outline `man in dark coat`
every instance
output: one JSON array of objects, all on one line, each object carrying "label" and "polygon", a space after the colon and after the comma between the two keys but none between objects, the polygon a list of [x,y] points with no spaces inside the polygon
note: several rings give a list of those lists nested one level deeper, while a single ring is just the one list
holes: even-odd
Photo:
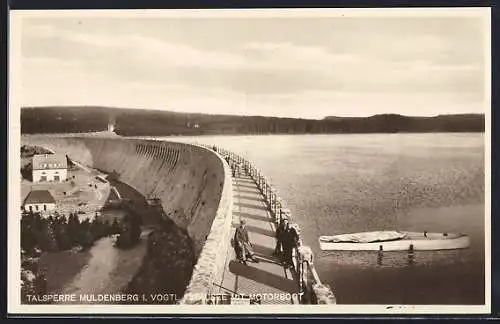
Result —
[{"label": "man in dark coat", "polygon": [[240,226],[236,229],[235,234],[235,243],[237,248],[241,249],[241,257],[244,264],[246,264],[247,256],[248,255],[250,259],[254,262],[259,262],[254,256],[254,252],[251,244],[249,238],[248,232],[246,228],[246,222],[243,218],[240,221]]},{"label": "man in dark coat", "polygon": [[293,258],[292,260],[293,253],[293,249],[297,246],[298,238],[297,233],[294,228],[290,226],[287,222],[283,231],[281,235],[282,235],[283,256],[284,260],[283,262],[285,267],[293,267]]},{"label": "man in dark coat", "polygon": [[285,217],[283,217],[280,222],[276,230],[275,236],[276,238],[276,245],[275,250],[273,254],[277,256],[281,257],[282,248],[283,244],[283,235],[288,225],[288,219]]}]

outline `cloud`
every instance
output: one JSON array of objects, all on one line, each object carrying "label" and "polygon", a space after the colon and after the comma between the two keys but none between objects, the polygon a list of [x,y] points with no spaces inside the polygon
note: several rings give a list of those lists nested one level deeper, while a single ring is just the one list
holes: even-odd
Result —
[{"label": "cloud", "polygon": [[84,28],[62,28],[56,23],[29,24],[23,29],[24,83],[26,100],[45,104],[77,102],[143,107],[165,107],[169,109],[211,109],[218,112],[273,111],[282,115],[281,104],[298,114],[315,114],[308,107],[327,113],[334,107],[345,113],[352,109],[372,105],[377,109],[420,109],[417,103],[435,108],[432,97],[441,102],[440,107],[459,111],[480,105],[484,88],[484,64],[481,53],[477,46],[482,41],[472,41],[470,46],[464,46],[463,39],[453,34],[413,32],[408,28],[359,32],[359,28],[328,30],[316,37],[312,26],[308,41],[289,35],[287,41],[267,39],[261,34],[239,40],[237,35],[243,30],[234,30],[223,36],[200,32],[208,38],[219,37],[217,45],[211,46],[209,41],[187,37],[167,37],[138,28],[128,32],[113,32],[111,27],[100,33]]},{"label": "cloud", "polygon": [[[237,68],[245,63],[244,58],[226,53],[205,51],[201,51],[187,45],[162,42],[156,38],[134,34],[121,35],[91,34],[83,32],[64,31],[48,26],[41,26],[31,35],[31,41],[25,49],[27,55],[46,55],[48,50],[56,44],[59,50],[50,54],[64,58],[68,55],[78,57],[80,53],[87,53],[97,50],[99,54],[105,55],[110,59],[115,59],[127,61],[135,61],[160,63],[162,67],[202,67],[225,68]],[[73,51],[71,47],[76,47],[79,51]],[[117,57],[116,53],[122,55]]]}]

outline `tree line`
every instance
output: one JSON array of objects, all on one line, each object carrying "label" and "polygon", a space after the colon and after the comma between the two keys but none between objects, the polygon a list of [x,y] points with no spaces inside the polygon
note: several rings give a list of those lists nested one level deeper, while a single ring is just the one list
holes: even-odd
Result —
[{"label": "tree line", "polygon": [[42,217],[39,213],[27,212],[23,212],[21,220],[21,248],[26,255],[35,255],[40,252],[55,252],[67,250],[77,246],[87,249],[91,247],[95,241],[107,236],[118,234],[117,243],[117,247],[128,247],[137,242],[140,235],[142,222],[139,216],[132,213],[127,213],[120,221],[116,218],[111,222],[96,217],[91,221],[88,219],[80,220],[77,213],[70,213],[68,217],[57,213],[46,218]]},{"label": "tree line", "polygon": [[216,115],[189,113],[180,113],[156,110],[145,110],[99,107],[33,107],[21,109],[21,133],[55,133],[103,131],[107,129],[108,120],[113,120],[115,124],[115,130],[117,134],[125,136],[141,136],[200,135],[235,134],[281,134],[368,133],[423,132],[484,132],[485,124],[484,114],[443,115],[432,117],[415,117],[392,114],[384,114],[367,117],[338,117],[328,116],[321,120],[313,119],[254,116]]}]

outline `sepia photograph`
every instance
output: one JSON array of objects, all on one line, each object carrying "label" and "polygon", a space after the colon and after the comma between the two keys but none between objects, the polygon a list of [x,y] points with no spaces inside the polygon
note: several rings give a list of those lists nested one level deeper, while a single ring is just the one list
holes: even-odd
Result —
[{"label": "sepia photograph", "polygon": [[125,10],[11,11],[9,16],[8,307],[9,313],[104,314],[485,314],[491,312],[491,200],[490,193],[491,39],[490,8],[343,9],[165,10]]}]

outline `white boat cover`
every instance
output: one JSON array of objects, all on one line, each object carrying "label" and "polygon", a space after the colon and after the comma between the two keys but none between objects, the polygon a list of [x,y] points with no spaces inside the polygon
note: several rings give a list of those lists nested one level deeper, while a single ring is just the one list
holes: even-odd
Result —
[{"label": "white boat cover", "polygon": [[347,242],[354,243],[366,243],[377,242],[390,241],[402,239],[406,237],[405,233],[394,231],[375,231],[371,232],[364,232],[360,233],[344,234],[332,236],[321,236],[320,240],[324,242],[339,243]]}]

